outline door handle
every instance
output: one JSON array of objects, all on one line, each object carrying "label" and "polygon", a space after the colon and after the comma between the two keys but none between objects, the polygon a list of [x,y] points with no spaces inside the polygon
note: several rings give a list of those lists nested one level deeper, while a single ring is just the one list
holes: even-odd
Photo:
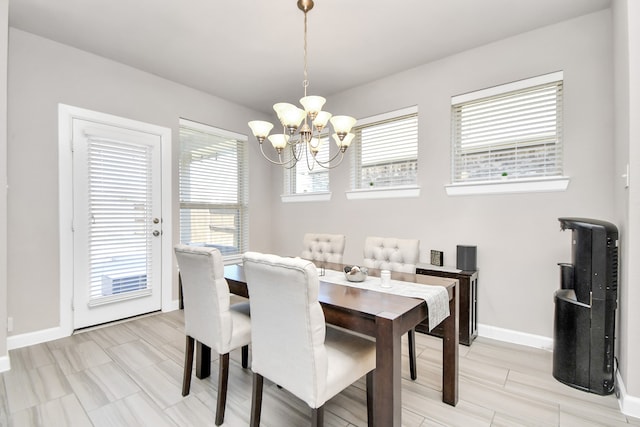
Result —
[{"label": "door handle", "polygon": [[153,236],[158,237],[160,235],[160,231],[156,230],[155,230],[152,232]]}]

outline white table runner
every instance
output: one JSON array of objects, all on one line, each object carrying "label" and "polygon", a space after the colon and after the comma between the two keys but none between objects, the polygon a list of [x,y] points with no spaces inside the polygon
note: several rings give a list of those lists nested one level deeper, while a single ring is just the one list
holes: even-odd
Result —
[{"label": "white table runner", "polygon": [[437,286],[418,284],[409,282],[394,280],[390,280],[390,288],[384,288],[380,286],[380,277],[368,277],[364,282],[351,282],[346,279],[343,272],[331,270],[325,270],[325,275],[320,277],[321,281],[375,291],[379,292],[423,299],[427,304],[428,308],[429,330],[431,330],[449,316],[449,298],[447,290],[444,286]]}]

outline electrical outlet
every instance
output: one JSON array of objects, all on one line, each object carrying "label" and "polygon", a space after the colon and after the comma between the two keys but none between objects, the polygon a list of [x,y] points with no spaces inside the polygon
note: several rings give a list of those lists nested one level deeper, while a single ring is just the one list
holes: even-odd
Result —
[{"label": "electrical outlet", "polygon": [[8,317],[7,320],[7,330],[8,332],[12,332],[13,330],[13,317]]}]

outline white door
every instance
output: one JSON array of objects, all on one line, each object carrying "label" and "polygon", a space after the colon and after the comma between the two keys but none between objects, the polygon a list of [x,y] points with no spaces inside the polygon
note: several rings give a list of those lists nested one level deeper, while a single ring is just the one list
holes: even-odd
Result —
[{"label": "white door", "polygon": [[72,136],[73,158],[73,250],[74,254],[73,291],[74,329],[80,328],[116,320],[161,309],[161,253],[162,226],[161,203],[161,139],[159,135],[112,125],[76,119],[73,123]]}]

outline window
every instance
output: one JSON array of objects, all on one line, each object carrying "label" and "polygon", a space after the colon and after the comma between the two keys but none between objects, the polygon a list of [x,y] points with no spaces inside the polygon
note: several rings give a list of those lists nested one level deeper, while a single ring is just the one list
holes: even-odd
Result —
[{"label": "window", "polygon": [[237,260],[247,248],[248,236],[248,175],[246,145],[247,137],[191,121],[180,119],[180,149],[179,172],[180,214],[180,242],[187,244],[219,248],[226,261]]},{"label": "window", "polygon": [[[285,170],[284,177],[284,194],[288,195],[307,194],[329,192],[329,169],[322,167],[316,163],[314,163],[312,158],[307,159],[307,152],[302,150],[301,158],[294,167]],[[318,160],[326,163],[329,159],[330,144],[328,136],[325,134],[320,136],[321,145],[320,150],[316,155]],[[290,150],[286,150],[289,156],[291,156]],[[312,165],[312,170],[309,170],[308,165]]]},{"label": "window", "polygon": [[356,135],[351,146],[354,150],[352,173],[352,189],[356,190],[388,188],[417,185],[418,124],[417,106],[361,120],[354,130]]},{"label": "window", "polygon": [[561,177],[563,172],[562,149],[562,102],[563,80],[562,72],[557,72],[452,98],[452,183],[483,183],[499,181],[538,179],[549,177]]}]

